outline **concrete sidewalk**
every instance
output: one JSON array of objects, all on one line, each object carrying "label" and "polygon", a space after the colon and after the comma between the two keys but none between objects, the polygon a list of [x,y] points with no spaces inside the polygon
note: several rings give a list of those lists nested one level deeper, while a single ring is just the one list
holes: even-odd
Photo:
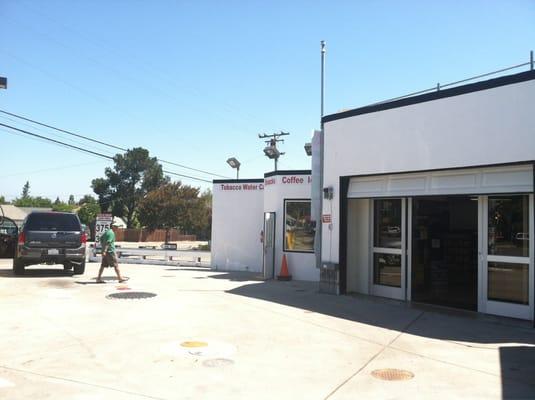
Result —
[{"label": "concrete sidewalk", "polygon": [[[317,293],[316,285],[299,282],[259,281],[249,274],[215,272],[204,269],[138,265],[121,265],[124,273],[132,279],[120,286],[107,271],[107,284],[94,284],[98,265],[88,264],[85,276],[70,276],[61,269],[30,269],[25,277],[12,277],[9,260],[0,260],[0,398],[11,399],[253,399],[426,399],[479,398],[484,399],[535,398],[535,330],[527,323],[466,313],[430,311],[376,298],[322,295]],[[378,379],[371,373],[381,369],[399,369],[410,373],[407,380],[389,381]],[[154,293],[156,297],[132,299],[112,298],[119,295],[136,296],[133,292]]]}]

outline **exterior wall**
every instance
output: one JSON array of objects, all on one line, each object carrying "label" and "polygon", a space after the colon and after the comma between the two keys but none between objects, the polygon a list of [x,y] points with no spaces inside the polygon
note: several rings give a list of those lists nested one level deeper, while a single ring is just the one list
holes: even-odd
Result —
[{"label": "exterior wall", "polygon": [[287,252],[283,252],[284,230],[284,199],[303,199],[310,200],[312,179],[310,173],[302,175],[302,171],[284,171],[278,171],[275,173],[267,173],[264,180],[265,187],[264,194],[264,212],[276,212],[275,253],[275,270],[277,275],[279,273],[283,254],[286,254],[290,274],[296,280],[315,281],[319,281],[319,271],[315,265],[315,256],[313,252],[309,253]]},{"label": "exterior wall", "polygon": [[322,256],[324,261],[339,262],[339,207],[340,201],[339,184],[341,176],[350,176],[407,172],[512,163],[535,160],[535,114],[532,109],[535,102],[535,80],[526,81],[404,106],[325,122],[324,173],[324,187],[332,186],[334,190],[334,200],[324,200],[323,214],[332,214],[332,227],[323,224]]},{"label": "exterior wall", "polygon": [[236,180],[214,181],[213,189],[212,218],[211,263],[213,269],[227,271],[247,271],[262,272],[262,245],[260,241],[260,233],[263,228],[263,205],[264,187],[262,178],[255,180]]}]

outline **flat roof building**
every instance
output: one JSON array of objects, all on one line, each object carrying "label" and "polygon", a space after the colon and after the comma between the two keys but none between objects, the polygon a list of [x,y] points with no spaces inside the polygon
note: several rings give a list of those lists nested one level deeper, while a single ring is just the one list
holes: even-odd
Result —
[{"label": "flat roof building", "polygon": [[534,207],[535,113],[535,70],[343,112],[324,117],[324,163],[323,186],[333,188],[333,200],[324,200],[322,213],[332,215],[332,229],[322,226],[322,260],[339,264],[340,293],[362,293],[404,300],[434,304],[526,319],[534,319]]}]

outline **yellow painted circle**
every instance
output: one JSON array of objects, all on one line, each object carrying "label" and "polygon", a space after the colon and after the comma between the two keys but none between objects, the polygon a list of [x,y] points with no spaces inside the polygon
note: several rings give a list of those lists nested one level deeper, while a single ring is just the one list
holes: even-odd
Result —
[{"label": "yellow painted circle", "polygon": [[199,341],[185,341],[180,344],[180,346],[188,348],[194,348],[205,347],[209,345],[205,342]]}]

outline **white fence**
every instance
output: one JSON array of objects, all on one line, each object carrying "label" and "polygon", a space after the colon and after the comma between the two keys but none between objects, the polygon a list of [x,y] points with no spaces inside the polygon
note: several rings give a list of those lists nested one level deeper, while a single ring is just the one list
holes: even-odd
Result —
[{"label": "white fence", "polygon": [[[171,266],[193,266],[210,268],[211,252],[207,251],[179,250],[168,250],[152,248],[126,248],[116,247],[116,253],[119,263],[142,264],[168,265]],[[101,253],[99,248],[91,246],[89,250],[89,255],[88,260],[91,262],[101,262]]]}]

